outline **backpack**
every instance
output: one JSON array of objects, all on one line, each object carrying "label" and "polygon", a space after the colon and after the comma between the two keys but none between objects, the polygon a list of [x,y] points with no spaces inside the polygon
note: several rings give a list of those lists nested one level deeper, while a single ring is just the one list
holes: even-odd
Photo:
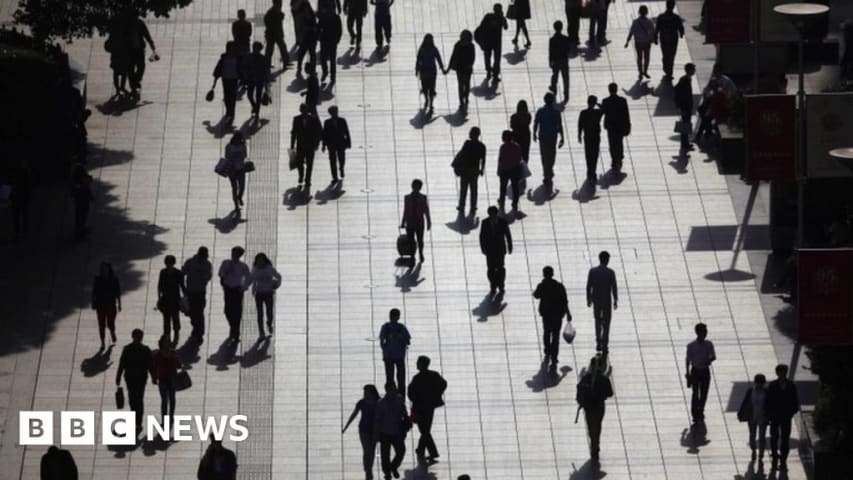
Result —
[{"label": "backpack", "polygon": [[595,399],[591,383],[591,375],[587,373],[583,373],[577,385],[576,394],[576,401],[580,407],[585,408],[593,403]]}]

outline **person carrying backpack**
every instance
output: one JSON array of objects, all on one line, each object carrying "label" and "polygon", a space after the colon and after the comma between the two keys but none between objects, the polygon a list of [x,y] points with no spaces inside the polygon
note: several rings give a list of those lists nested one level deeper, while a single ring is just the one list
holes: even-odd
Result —
[{"label": "person carrying backpack", "polygon": [[591,359],[589,367],[581,372],[580,379],[577,386],[576,399],[579,409],[583,409],[590,440],[590,454],[592,462],[597,466],[599,465],[599,448],[602,423],[605,412],[605,400],[613,395],[612,384],[604,372],[606,367],[603,356],[597,355]]},{"label": "person carrying backpack", "polygon": [[[387,322],[381,327],[379,335],[380,344],[383,352],[383,360],[385,368],[386,380],[385,384],[394,384],[398,393],[405,398],[406,381],[405,368],[405,360],[406,352],[411,340],[411,336],[405,325],[399,323],[401,313],[399,309],[394,308],[389,311],[389,322]],[[396,385],[395,382],[395,369],[396,371]]]}]

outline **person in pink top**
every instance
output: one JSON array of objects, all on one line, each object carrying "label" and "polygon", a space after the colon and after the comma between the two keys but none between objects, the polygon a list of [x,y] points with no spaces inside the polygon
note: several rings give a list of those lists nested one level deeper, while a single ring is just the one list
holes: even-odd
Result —
[{"label": "person in pink top", "polygon": [[520,194],[520,190],[519,186],[523,168],[522,164],[523,160],[522,149],[513,139],[513,133],[509,129],[502,132],[502,139],[503,143],[500,148],[499,152],[497,173],[500,179],[499,198],[499,206],[501,211],[505,211],[505,201],[507,185],[511,183],[512,193],[512,210],[517,211]]}]

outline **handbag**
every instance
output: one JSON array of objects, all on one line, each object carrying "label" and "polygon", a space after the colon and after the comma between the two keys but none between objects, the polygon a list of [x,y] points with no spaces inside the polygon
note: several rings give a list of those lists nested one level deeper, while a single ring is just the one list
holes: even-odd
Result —
[{"label": "handbag", "polygon": [[692,127],[691,122],[684,122],[680,120],[677,120],[674,129],[674,133],[682,134],[683,133],[689,134],[693,131]]},{"label": "handbag", "polygon": [[186,370],[181,370],[176,376],[174,382],[174,387],[176,391],[180,391],[188,389],[192,386],[192,382],[190,376]]},{"label": "handbag", "polygon": [[265,91],[262,96],[261,100],[261,104],[265,106],[269,106],[272,102],[271,98],[268,92],[266,91]]},{"label": "handbag", "polygon": [[256,168],[255,169],[255,165],[252,161],[248,161],[244,163],[243,172],[246,173],[254,172]]},{"label": "handbag", "polygon": [[123,409],[125,402],[125,398],[123,389],[120,385],[116,390],[115,395],[116,409],[119,410]]},{"label": "handbag", "polygon": [[190,307],[188,297],[184,296],[182,296],[179,301],[179,308],[180,312],[187,316],[191,315],[190,314]]},{"label": "handbag", "polygon": [[230,162],[222,156],[217,163],[214,169],[215,173],[223,177],[228,177],[230,168],[229,169]]},{"label": "handbag", "polygon": [[532,173],[527,162],[522,162],[521,167],[521,178],[526,178],[531,177]]},{"label": "handbag", "polygon": [[293,170],[297,169],[300,165],[300,160],[297,154],[295,149],[291,148],[288,149],[289,161],[289,170]]},{"label": "handbag", "polygon": [[573,327],[571,323],[567,322],[566,326],[563,332],[563,339],[569,344],[573,343],[573,341],[576,335],[576,331],[574,327]]},{"label": "handbag", "polygon": [[214,97],[214,90],[213,88],[209,90],[205,96],[205,100],[208,102],[209,102],[213,101]]}]

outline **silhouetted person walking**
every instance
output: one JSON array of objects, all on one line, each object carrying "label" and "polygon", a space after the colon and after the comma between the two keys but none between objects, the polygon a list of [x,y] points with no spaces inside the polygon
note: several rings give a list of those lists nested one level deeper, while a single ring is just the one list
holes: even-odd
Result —
[{"label": "silhouetted person walking", "polygon": [[180,329],[180,304],[182,293],[184,292],[183,275],[179,269],[175,268],[176,260],[173,255],[167,255],[164,260],[165,266],[159,273],[158,287],[158,298],[157,307],[163,315],[163,335],[171,340],[171,331],[174,330],[175,334],[175,343],[177,343]]},{"label": "silhouetted person walking", "polygon": [[481,252],[486,256],[487,274],[490,286],[489,297],[494,299],[496,288],[502,296],[505,291],[505,256],[512,253],[512,239],[508,222],[504,219],[498,216],[498,208],[491,205],[488,209],[488,217],[482,221],[479,238]]},{"label": "silhouetted person walking", "polygon": [[513,140],[513,136],[511,130],[505,130],[502,134],[502,144],[499,150],[497,165],[497,174],[499,178],[499,197],[498,202],[501,212],[505,211],[505,199],[507,195],[507,187],[511,185],[512,193],[512,210],[517,212],[518,206],[518,202],[521,195],[520,184],[524,167],[521,147]]},{"label": "silhouetted person walking", "polygon": [[687,345],[685,366],[687,386],[692,389],[691,408],[691,415],[694,423],[704,423],[704,410],[707,399],[710,381],[710,366],[716,359],[713,343],[707,340],[707,326],[703,323],[697,323],[694,328],[697,338]]},{"label": "silhouetted person walking", "polygon": [[215,81],[221,79],[223,92],[223,100],[226,112],[226,121],[229,125],[233,120],[235,116],[235,110],[237,98],[237,94],[240,72],[240,65],[236,43],[229,41],[226,45],[226,51],[220,57],[215,67],[213,74]]},{"label": "silhouetted person walking", "polygon": [[514,38],[512,40],[513,45],[517,46],[520,33],[523,33],[525,38],[525,48],[529,48],[531,44],[528,31],[525,21],[531,18],[530,0],[513,0],[511,4],[513,7],[514,12],[512,17],[510,18],[516,20],[516,29]]},{"label": "silhouetted person walking", "polygon": [[238,464],[234,452],[224,447],[221,441],[211,437],[210,444],[204,454],[200,462],[197,474],[197,480],[232,480],[236,479],[237,469]]},{"label": "silhouetted person walking", "polygon": [[359,437],[363,452],[362,461],[363,467],[367,480],[373,480],[373,466],[375,458],[376,442],[375,423],[376,410],[380,397],[375,385],[369,384],[364,386],[363,391],[363,398],[357,402],[354,409],[342,430],[342,435],[356,417],[360,414],[358,429]]},{"label": "silhouetted person walking", "polygon": [[53,446],[50,446],[45,454],[41,457],[40,470],[40,480],[78,480],[78,470],[74,459],[70,451]]},{"label": "silhouetted person walking", "polygon": [[251,287],[254,296],[257,313],[257,320],[259,335],[259,340],[266,338],[266,333],[264,329],[264,311],[266,311],[266,323],[269,333],[272,334],[274,330],[274,308],[275,292],[281,286],[282,278],[265,253],[258,253],[255,257],[250,275]]},{"label": "silhouetted person walking", "polygon": [[526,100],[519,100],[517,104],[516,111],[510,116],[510,129],[512,133],[514,141],[522,148],[522,159],[527,164],[529,160],[529,152],[531,144],[531,126],[532,118]]},{"label": "silhouetted person walking", "polygon": [[477,209],[478,183],[479,177],[483,176],[485,167],[486,149],[485,145],[479,141],[480,131],[479,127],[472,127],[469,132],[469,138],[463,145],[461,149],[457,154],[452,164],[455,173],[460,179],[460,191],[459,202],[457,206],[457,210],[460,214],[464,214],[466,198],[470,189],[470,200],[471,216]]},{"label": "silhouetted person walking", "polygon": [[319,115],[318,110],[320,90],[321,87],[319,78],[316,72],[316,66],[313,62],[305,65],[305,72],[307,76],[306,81],[306,90],[300,94],[305,97],[305,103],[308,107],[313,115],[319,119]]},{"label": "silhouetted person walking", "polygon": [[560,335],[562,318],[566,316],[569,323],[571,319],[566,290],[563,284],[553,278],[555,272],[551,266],[545,266],[543,270],[543,279],[537,286],[533,293],[533,297],[540,300],[538,309],[543,321],[543,343],[545,360],[550,359],[552,373],[556,372],[558,360]]},{"label": "silhouetted person walking", "polygon": [[264,47],[262,43],[258,42],[254,42],[252,46],[252,53],[246,56],[243,61],[244,73],[244,79],[247,89],[247,97],[250,103],[253,117],[257,118],[262,104],[264,94],[268,92],[268,87],[270,79],[271,68],[266,56],[262,52]]},{"label": "silhouetted person walking", "polygon": [[226,145],[224,155],[228,165],[227,169],[228,177],[232,193],[232,199],[234,203],[234,209],[239,212],[240,208],[244,205],[243,198],[246,186],[246,176],[245,165],[248,153],[245,138],[240,131],[234,133],[228,144]]},{"label": "silhouetted person walking", "polygon": [[796,386],[787,378],[789,369],[787,365],[781,364],[774,369],[778,379],[771,381],[767,388],[767,410],[770,428],[770,447],[774,467],[778,461],[780,471],[787,471],[787,461],[793,416],[799,411],[800,405]]},{"label": "silhouetted person walking", "polygon": [[565,0],[565,9],[567,20],[567,35],[572,46],[574,47],[580,44],[579,33],[580,21],[582,13],[582,0]]},{"label": "silhouetted person walking", "polygon": [[416,56],[415,74],[420,78],[421,86],[421,92],[424,96],[424,108],[430,115],[433,111],[433,102],[436,95],[436,80],[439,69],[444,72],[445,68],[440,53],[434,43],[432,34],[426,34],[423,39]]},{"label": "silhouetted person walking", "polygon": [[117,313],[121,311],[121,291],[119,281],[113,271],[111,263],[107,262],[102,262],[100,266],[98,275],[95,276],[92,289],[92,298],[91,305],[97,316],[100,344],[100,349],[104,350],[105,328],[109,329],[112,343],[116,342],[116,332],[115,321]]},{"label": "silhouetted person walking", "polygon": [[379,339],[383,354],[383,360],[385,371],[386,384],[395,385],[395,369],[396,371],[396,384],[401,395],[405,395],[406,382],[405,367],[405,358],[407,349],[411,341],[411,336],[408,330],[404,324],[399,323],[400,315],[400,309],[394,308],[389,311],[389,321],[382,325],[379,334]]},{"label": "silhouetted person walking", "polygon": [[474,33],[474,38],[480,46],[483,51],[483,55],[485,67],[487,73],[486,80],[491,79],[494,87],[500,80],[500,75],[502,48],[502,30],[508,29],[508,24],[503,12],[502,4],[496,3],[493,7],[493,12],[486,14],[483,18],[479,26]]},{"label": "silhouetted person walking", "polygon": [[268,65],[272,66],[272,57],[274,49],[278,48],[283,68],[286,68],[290,61],[289,54],[284,37],[283,24],[285,15],[282,9],[282,0],[273,0],[271,8],[264,15],[265,38],[266,44],[265,54]]},{"label": "silhouetted person walking", "polygon": [[[406,452],[405,439],[407,432],[407,414],[405,406],[404,396],[398,392],[393,382],[385,384],[385,395],[377,404],[375,416],[375,433],[380,443],[380,449],[381,465],[385,480],[389,480],[392,476],[399,479],[398,469],[402,462]],[[392,446],[394,450],[394,456],[392,460],[390,453]]]},{"label": "silhouetted person walking", "polygon": [[423,252],[424,244],[424,226],[427,230],[431,230],[431,219],[428,201],[426,195],[420,194],[423,184],[422,180],[416,179],[411,183],[412,192],[404,197],[404,208],[400,228],[405,228],[407,234],[411,243],[417,241],[417,246],[420,263],[424,262],[424,256]]},{"label": "silhouetted person walking", "polygon": [[[153,353],[153,364],[154,372],[153,383],[158,386],[161,402],[161,422],[169,431],[175,415],[176,389],[175,381],[177,377],[181,364],[180,358],[173,348],[169,338],[164,336],[159,339],[158,345],[159,349]],[[165,418],[169,416],[169,421]]]},{"label": "silhouetted person walking", "polygon": [[576,394],[576,400],[580,408],[583,408],[590,442],[590,458],[597,469],[599,465],[600,437],[602,428],[603,418],[605,414],[605,400],[613,396],[612,384],[605,373],[606,363],[601,356],[597,355],[591,359],[589,367],[581,372]]},{"label": "silhouetted person walking", "polygon": [[608,89],[610,95],[603,100],[601,106],[604,118],[604,127],[607,131],[608,142],[611,159],[611,169],[617,173],[621,172],[624,156],[623,140],[625,136],[629,135],[631,130],[631,125],[629,109],[626,99],[617,95],[618,87],[616,83],[610,83]]},{"label": "silhouetted person walking", "polygon": [[766,444],[766,433],[768,420],[766,378],[763,374],[755,374],[753,385],[749,388],[744,396],[737,414],[738,421],[747,422],[749,435],[749,444],[753,461],[756,457],[756,449],[758,449],[758,460],[762,463]]},{"label": "silhouetted person walking", "polygon": [[242,247],[236,246],[231,249],[231,258],[222,262],[218,273],[224,296],[224,313],[229,325],[229,340],[236,342],[240,339],[240,328],[243,310],[243,299],[245,290],[249,287],[251,279],[251,273],[248,266],[240,260],[245,251]]},{"label": "silhouetted person walking", "polygon": [[463,30],[460,34],[460,40],[455,43],[448,65],[448,69],[444,73],[452,69],[456,71],[459,102],[459,110],[466,111],[468,106],[470,91],[470,83],[476,54],[473,42],[473,34],[468,30]]},{"label": "silhouetted person walking", "polygon": [[92,178],[81,164],[76,164],[73,170],[71,190],[71,194],[74,201],[75,223],[75,238],[79,240],[84,239],[87,235],[87,231],[86,224],[93,196],[91,188]]},{"label": "silhouetted person walking", "polygon": [[347,16],[347,28],[350,38],[350,45],[355,45],[356,51],[361,48],[363,20],[367,15],[368,9],[367,0],[344,0],[343,9]]},{"label": "silhouetted person walking", "polygon": [[657,17],[655,23],[655,43],[659,43],[661,48],[663,68],[666,78],[671,80],[673,76],[673,71],[674,61],[677,50],[679,39],[684,37],[684,32],[683,20],[678,14],[674,13],[675,0],[666,0],[666,11]]},{"label": "silhouetted person walking", "polygon": [[319,29],[317,23],[317,17],[310,3],[306,0],[303,3],[299,11],[298,21],[300,26],[301,34],[297,56],[297,70],[300,76],[303,71],[303,63],[306,55],[308,55],[308,63],[315,66],[317,62],[316,48],[319,37]]},{"label": "silhouetted person walking", "polygon": [[153,357],[150,349],[142,343],[143,331],[135,328],[132,332],[132,342],[123,348],[116,373],[116,385],[120,386],[123,375],[127,389],[129,409],[136,413],[136,435],[142,431],[144,414],[144,394],[148,376],[154,381]]},{"label": "silhouetted person walking", "polygon": [[534,141],[539,141],[541,159],[543,168],[543,183],[550,193],[553,189],[554,166],[556,159],[557,148],[564,146],[564,135],[561,115],[555,104],[556,99],[554,93],[547,93],[544,98],[544,105],[537,111],[534,123],[533,134]]},{"label": "silhouetted person walking", "polygon": [[589,44],[593,44],[603,45],[607,43],[606,33],[608,18],[608,13],[609,5],[612,0],[588,0],[588,7],[590,13],[589,18]]},{"label": "silhouetted person walking", "polygon": [[685,156],[689,151],[694,150],[690,140],[690,136],[692,132],[691,121],[694,105],[692,85],[692,78],[695,73],[695,65],[691,63],[687,63],[684,68],[685,74],[679,80],[674,89],[675,103],[680,112],[681,123],[680,138],[681,147],[679,152]]},{"label": "silhouetted person walking", "polygon": [[554,30],[554,34],[549,40],[549,48],[548,53],[549,59],[549,63],[552,73],[549,89],[552,93],[556,94],[558,75],[562,78],[563,86],[563,94],[564,102],[568,102],[569,96],[569,56],[572,48],[572,43],[568,37],[562,34],[563,25],[561,21],[555,21],[553,25]]},{"label": "silhouetted person walking", "polygon": [[375,6],[374,14],[375,26],[375,38],[377,49],[381,49],[386,42],[390,46],[392,30],[392,22],[390,10],[395,0],[370,0],[370,3]]},{"label": "silhouetted person walking", "polygon": [[322,127],[318,118],[313,114],[307,104],[300,104],[300,115],[294,117],[291,132],[290,148],[295,150],[298,174],[299,175],[298,182],[301,188],[304,180],[306,190],[310,189],[314,157],[316,151],[320,144],[322,135]]},{"label": "silhouetted person walking", "polygon": [[320,61],[322,73],[321,82],[325,82],[326,78],[329,77],[329,86],[334,85],[336,81],[337,48],[342,36],[342,23],[340,17],[336,14],[334,10],[325,7],[318,10],[319,16],[318,24],[320,33]]},{"label": "silhouetted person walking", "polygon": [[600,149],[601,118],[604,112],[596,106],[598,100],[596,96],[589,96],[587,102],[588,108],[580,112],[578,122],[578,141],[584,145],[584,149],[587,168],[586,180],[590,191],[594,193],[596,188],[597,178],[597,166]]},{"label": "silhouetted person walking", "polygon": [[639,17],[632,22],[625,44],[625,48],[627,48],[631,39],[634,39],[638,72],[638,79],[647,78],[651,78],[648,74],[651,44],[655,39],[655,25],[648,17],[648,7],[642,4],[639,9]]},{"label": "silhouetted person walking", "polygon": [[108,37],[104,45],[105,50],[110,54],[110,65],[113,75],[113,83],[115,90],[114,98],[118,99],[127,92],[126,88],[131,68],[131,52],[129,34],[127,26],[128,21],[131,17],[123,14],[116,17],[112,20],[109,28]]},{"label": "silhouetted person walking", "polygon": [[346,120],[338,116],[338,106],[332,106],[327,110],[331,117],[324,122],[322,134],[322,151],[328,149],[330,166],[333,182],[337,182],[343,179],[345,175],[346,150],[352,147],[350,134]]},{"label": "silhouetted person walking", "polygon": [[612,311],[618,308],[618,292],[616,278],[614,271],[608,267],[610,255],[607,251],[603,251],[598,254],[600,264],[596,267],[591,268],[589,272],[586,287],[586,296],[588,307],[592,307],[595,323],[596,350],[606,355],[608,351],[609,334]]},{"label": "silhouetted person walking", "polygon": [[146,43],[150,46],[153,52],[153,60],[158,58],[153,40],[145,23],[141,18],[139,18],[134,10],[128,10],[129,14],[129,23],[127,32],[129,44],[130,60],[130,68],[128,76],[132,95],[138,95],[145,72],[146,62]]},{"label": "silhouetted person walking", "polygon": [[253,27],[251,22],[246,19],[246,11],[240,8],[237,12],[237,19],[231,24],[232,37],[236,47],[237,54],[241,56],[249,54]]},{"label": "silhouetted person walking", "polygon": [[190,338],[198,343],[202,342],[205,331],[205,319],[206,295],[208,282],[212,279],[212,265],[209,259],[209,253],[207,247],[201,246],[196,254],[185,262],[181,270],[184,275],[185,292],[188,300],[190,322],[192,329]]},{"label": "silhouetted person walking", "polygon": [[437,372],[429,370],[430,358],[426,356],[419,356],[417,360],[418,373],[413,377],[408,390],[408,396],[412,403],[412,413],[420,433],[420,437],[415,451],[418,458],[431,461],[440,456],[432,436],[431,431],[435,409],[444,405],[443,394],[447,387],[447,381]]}]

